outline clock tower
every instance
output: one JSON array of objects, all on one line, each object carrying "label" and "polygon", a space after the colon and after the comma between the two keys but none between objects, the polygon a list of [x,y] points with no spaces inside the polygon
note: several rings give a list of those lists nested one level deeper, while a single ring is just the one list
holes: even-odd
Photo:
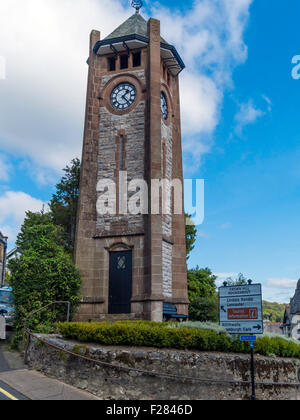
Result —
[{"label": "clock tower", "polygon": [[[97,320],[141,319],[163,321],[163,303],[170,303],[176,306],[178,314],[188,314],[185,222],[182,184],[183,180],[179,86],[179,74],[185,66],[176,49],[161,37],[160,22],[152,18],[147,22],[139,12],[141,1],[133,1],[136,13],[101,41],[99,31],[91,32],[86,112],[76,242],[76,262],[83,278],[81,304],[75,319],[82,321]],[[138,196],[143,189],[145,199],[136,199],[138,210],[133,211],[128,202]],[[170,211],[164,211],[163,198],[167,194],[171,199]],[[103,211],[103,197],[107,197],[107,211]],[[114,199],[106,195],[109,189]]]}]

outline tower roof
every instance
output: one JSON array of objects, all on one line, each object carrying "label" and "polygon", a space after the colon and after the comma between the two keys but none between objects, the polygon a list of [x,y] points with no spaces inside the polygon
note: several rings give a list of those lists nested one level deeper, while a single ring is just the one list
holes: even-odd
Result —
[{"label": "tower roof", "polygon": [[[128,36],[134,34],[139,35],[144,37],[148,37],[148,32],[147,21],[138,13],[136,13],[133,15],[122,24],[109,35],[104,39],[106,40]],[[160,41],[166,44],[168,44],[167,43],[162,37]]]},{"label": "tower roof", "polygon": [[[129,50],[138,48],[147,47],[149,43],[148,30],[148,23],[139,13],[135,13],[109,35],[101,41],[98,41],[94,47],[94,53],[100,55],[116,54],[124,52],[129,52]],[[175,47],[171,45],[161,37],[161,55],[163,60],[167,63],[167,67],[169,67],[171,72],[174,76],[178,75],[185,67],[184,63],[182,60]]]}]

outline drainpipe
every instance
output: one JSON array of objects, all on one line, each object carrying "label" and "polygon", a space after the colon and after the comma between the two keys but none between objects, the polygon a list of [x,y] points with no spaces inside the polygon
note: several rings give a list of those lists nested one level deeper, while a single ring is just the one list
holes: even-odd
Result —
[{"label": "drainpipe", "polygon": [[9,238],[0,238],[0,241],[4,246],[3,262],[2,269],[1,283],[1,287],[3,287],[5,282],[5,278],[6,264],[7,244],[7,239]]}]

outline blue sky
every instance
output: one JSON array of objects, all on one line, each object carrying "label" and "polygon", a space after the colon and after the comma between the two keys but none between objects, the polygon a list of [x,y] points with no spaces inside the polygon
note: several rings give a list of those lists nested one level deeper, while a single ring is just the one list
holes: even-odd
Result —
[{"label": "blue sky", "polygon": [[[189,264],[207,265],[216,273],[241,272],[258,282],[265,284],[265,294],[267,298],[288,303],[291,283],[299,277],[300,269],[299,253],[300,249],[300,234],[299,216],[300,212],[299,121],[299,106],[300,82],[291,78],[291,60],[294,55],[299,54],[299,38],[295,30],[300,9],[299,2],[290,1],[287,8],[282,1],[273,1],[271,6],[267,0],[253,1],[250,11],[250,16],[244,39],[248,49],[248,60],[235,70],[233,75],[234,89],[225,95],[220,123],[214,134],[214,144],[210,153],[205,156],[199,172],[206,181],[206,219],[200,229],[203,236],[198,239],[196,249]],[[245,104],[249,101],[263,113],[252,123],[243,128],[242,133],[235,129],[235,117],[239,104]]]},{"label": "blue sky", "polygon": [[[220,283],[228,275],[242,274],[264,285],[264,297],[269,300],[287,303],[294,292],[297,280],[300,276],[300,170],[299,113],[300,81],[292,78],[292,58],[300,53],[300,40],[297,30],[300,7],[299,1],[263,0],[189,0],[181,1],[162,0],[158,2],[146,1],[142,14],[146,17],[152,15],[162,20],[162,31],[165,38],[176,45],[187,66],[181,81],[184,161],[186,178],[200,178],[205,180],[205,221],[198,229],[197,244],[189,262],[190,266],[208,267],[218,274]],[[0,230],[9,235],[11,248],[26,209],[37,210],[52,197],[55,183],[61,178],[61,170],[73,157],[81,155],[81,151],[86,83],[88,37],[91,29],[101,29],[104,37],[133,13],[128,0],[79,0],[75,3],[68,0],[23,0],[21,7],[18,0],[12,0],[0,5],[0,56],[6,60],[6,79],[0,81]]]}]

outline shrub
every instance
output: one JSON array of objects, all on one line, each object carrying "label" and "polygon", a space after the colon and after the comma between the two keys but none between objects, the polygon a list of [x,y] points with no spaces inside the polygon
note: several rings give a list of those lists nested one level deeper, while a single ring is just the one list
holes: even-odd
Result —
[{"label": "shrub", "polygon": [[144,321],[138,322],[131,322],[130,321],[111,323],[107,322],[95,323],[60,323],[58,327],[60,331],[65,338],[78,340],[81,342],[93,342],[106,345],[148,346],[147,347],[167,348],[204,350],[220,350],[224,351],[230,347],[230,342],[229,338],[226,334],[213,331],[185,327],[177,328],[170,328],[170,324],[166,323],[164,324]]},{"label": "shrub", "polygon": [[[169,348],[186,350],[211,351],[246,353],[250,351],[249,343],[241,342],[238,336],[230,336],[222,330],[215,331],[216,325],[210,326],[206,325],[206,329],[192,327],[189,323],[185,324],[159,323],[143,321],[122,321],[113,323],[111,322],[87,323],[59,323],[58,328],[61,334],[67,339],[74,339],[84,343],[96,343],[104,345],[131,346],[140,346],[162,348]],[[300,358],[300,345],[295,342],[278,337],[261,336],[255,344],[255,352],[267,356],[274,354],[279,357],[287,357]]]},{"label": "shrub", "polygon": [[222,333],[227,334],[227,333],[226,329],[222,327],[218,324],[213,322],[209,322],[191,321],[187,321],[189,322],[182,323],[170,324],[169,327],[172,328],[197,328],[197,329],[214,331],[217,333]]},{"label": "shrub", "polygon": [[[11,285],[13,289],[15,312],[16,316],[15,321],[16,333],[15,342],[21,338],[24,321],[27,315],[55,301],[69,301],[71,305],[71,316],[73,315],[80,300],[78,296],[81,284],[81,280],[79,272],[73,263],[71,256],[65,250],[63,236],[60,229],[50,222],[47,215],[28,213],[18,238],[18,245],[22,252],[20,257],[10,261],[9,266],[11,273]],[[67,309],[66,305],[55,305],[36,314],[28,321],[28,327],[34,332],[50,330],[57,321],[66,320]]]},{"label": "shrub", "polygon": [[203,322],[207,321],[218,322],[218,301],[215,282],[217,277],[213,275],[210,269],[201,269],[197,266],[196,268],[188,271],[188,293],[190,302],[189,309],[189,319],[193,321],[199,321]]}]

